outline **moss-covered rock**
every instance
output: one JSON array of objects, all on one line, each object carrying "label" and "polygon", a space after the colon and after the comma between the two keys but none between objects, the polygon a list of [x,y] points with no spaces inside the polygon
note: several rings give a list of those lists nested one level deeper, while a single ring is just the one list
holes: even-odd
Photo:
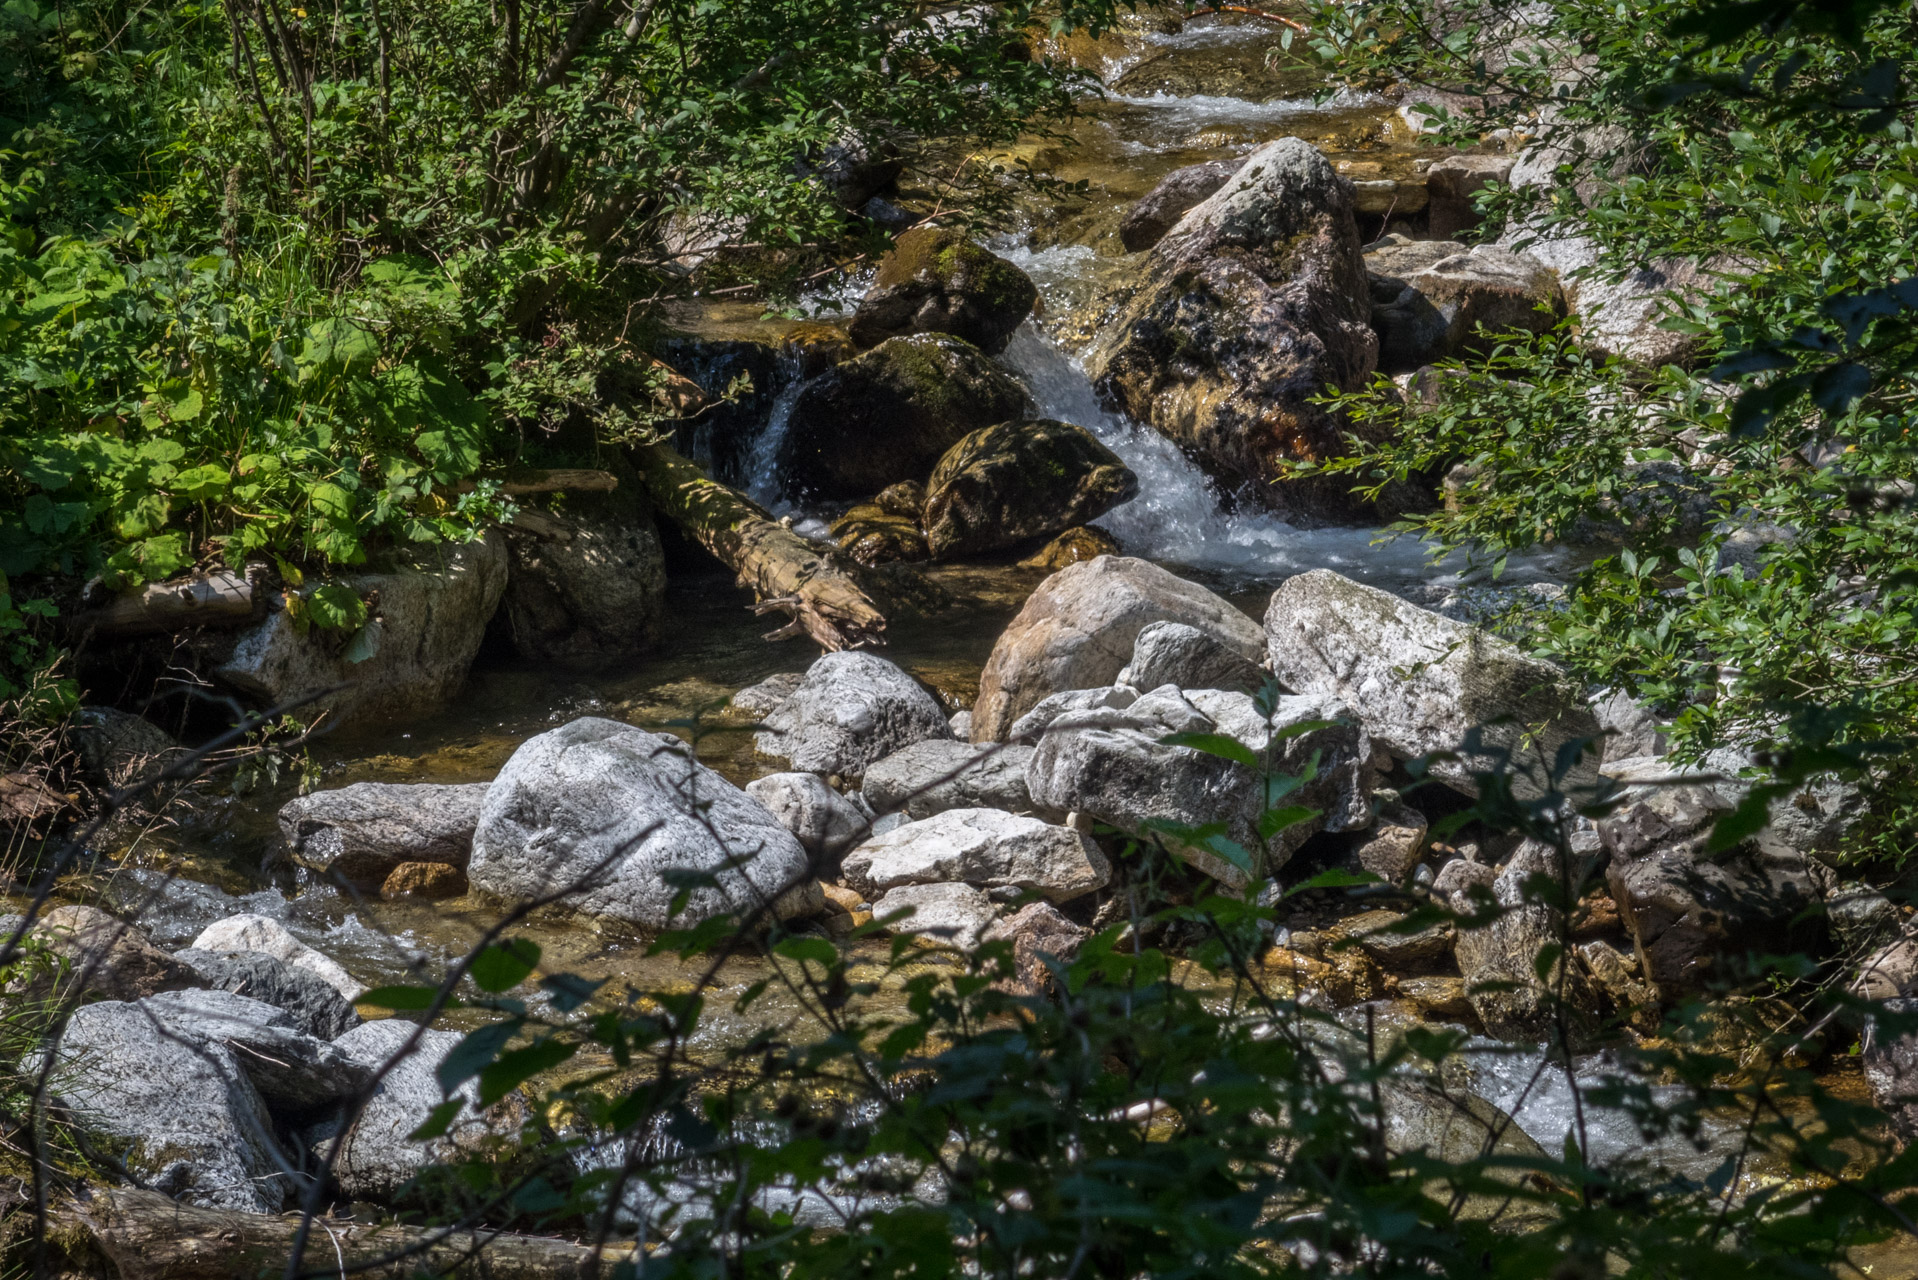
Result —
[{"label": "moss-covered rock", "polygon": [[860,564],[872,567],[883,563],[921,561],[929,556],[926,540],[915,520],[892,513],[877,503],[856,505],[829,526],[841,548]]},{"label": "moss-covered rock", "polygon": [[1030,314],[1039,295],[1031,280],[1019,268],[952,231],[935,228],[916,228],[901,235],[882,260],[874,284],[848,326],[853,340],[861,347],[873,347],[887,339],[911,333],[948,333],[965,339],[991,354],[1002,352],[1020,323]]},{"label": "moss-covered rock", "polygon": [[1119,540],[1106,530],[1091,526],[1078,526],[1064,531],[1031,556],[1019,562],[1019,567],[1054,572],[1071,564],[1088,561],[1102,555],[1122,555],[1123,549]]},{"label": "moss-covered rock", "polygon": [[1026,416],[1031,409],[1024,389],[969,342],[944,334],[920,334],[891,340],[808,381],[797,393],[777,459],[787,493],[803,499],[861,500],[903,480],[922,480],[948,449],[968,433],[990,424]]},{"label": "moss-covered rock", "polygon": [[1051,419],[1005,422],[967,435],[941,459],[929,482],[925,514],[926,539],[936,560],[1007,548],[1087,522],[1137,495],[1138,478],[1116,455],[1083,428]]}]

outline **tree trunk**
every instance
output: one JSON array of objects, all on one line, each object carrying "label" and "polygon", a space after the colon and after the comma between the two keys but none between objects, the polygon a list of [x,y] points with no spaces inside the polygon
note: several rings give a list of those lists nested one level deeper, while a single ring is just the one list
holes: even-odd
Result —
[{"label": "tree trunk", "polygon": [[633,449],[632,458],[655,506],[737,573],[742,584],[755,589],[761,613],[780,608],[792,615],[791,623],[768,635],[770,639],[805,633],[829,651],[882,642],[886,619],[854,578],[743,495],[708,478],[698,466],[662,442]]},{"label": "tree trunk", "polygon": [[[182,1205],[156,1192],[132,1189],[106,1189],[52,1207],[49,1235],[72,1262],[76,1237],[84,1237],[124,1280],[256,1280],[284,1272],[299,1221],[297,1216],[278,1217]],[[487,1280],[593,1280],[601,1274],[601,1257],[592,1248],[560,1239],[483,1231],[454,1233],[414,1226],[349,1222],[315,1219],[303,1257],[302,1274],[310,1277],[359,1276],[382,1280],[408,1280],[417,1275],[472,1277]],[[603,1255],[613,1264],[630,1257],[630,1246],[617,1245]],[[15,1212],[30,1212],[26,1204],[16,1204]]]}]

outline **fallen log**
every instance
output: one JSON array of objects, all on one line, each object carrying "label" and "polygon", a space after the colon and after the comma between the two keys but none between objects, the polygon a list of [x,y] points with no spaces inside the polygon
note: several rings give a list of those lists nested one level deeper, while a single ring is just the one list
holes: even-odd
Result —
[{"label": "fallen log", "polygon": [[77,615],[69,626],[75,634],[107,639],[176,632],[202,626],[237,626],[255,617],[256,593],[264,566],[249,566],[245,574],[227,568],[195,574],[185,579],[150,584],[138,592],[118,597],[100,607]]},{"label": "fallen log", "polygon": [[[593,469],[553,469],[521,472],[499,479],[499,492],[507,496],[518,497],[566,491],[575,492],[612,492],[617,488],[618,480],[612,473]],[[462,493],[472,492],[476,487],[474,479],[461,480],[455,489]]]},{"label": "fallen log", "polygon": [[830,651],[882,643],[887,620],[855,579],[745,496],[708,478],[698,466],[662,442],[632,449],[632,460],[655,506],[737,573],[740,582],[756,591],[759,612],[785,611],[792,622],[768,634],[769,639],[805,634]]},{"label": "fallen log", "polygon": [[[298,1215],[279,1217],[186,1206],[154,1191],[120,1188],[93,1191],[88,1197],[58,1204],[50,1212],[51,1237],[70,1254],[77,1234],[85,1238],[123,1280],[248,1280],[283,1275],[299,1225]],[[455,1232],[389,1223],[364,1223],[322,1218],[314,1220],[303,1254],[302,1276],[362,1276],[382,1280],[409,1280],[420,1275],[468,1277],[487,1280],[593,1280],[602,1275],[601,1260],[616,1264],[631,1257],[630,1245],[615,1245],[602,1254],[587,1246],[556,1238],[489,1232]]]}]

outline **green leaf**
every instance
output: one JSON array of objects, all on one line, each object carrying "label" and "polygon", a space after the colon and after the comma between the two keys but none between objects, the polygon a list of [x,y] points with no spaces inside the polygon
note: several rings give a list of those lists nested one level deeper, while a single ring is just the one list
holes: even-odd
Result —
[{"label": "green leaf", "polygon": [[324,629],[339,630],[358,628],[367,621],[367,608],[363,599],[350,587],[343,583],[334,582],[321,585],[305,597],[306,616],[310,624]]},{"label": "green leaf", "polygon": [[120,549],[107,559],[102,579],[109,587],[118,590],[162,580],[193,562],[184,551],[182,535],[175,533],[145,539]]},{"label": "green leaf", "polygon": [[353,635],[342,654],[342,659],[350,664],[356,664],[369,660],[379,652],[383,629],[379,619],[368,619]]},{"label": "green leaf", "polygon": [[1320,811],[1304,806],[1295,805],[1265,810],[1259,817],[1257,827],[1261,839],[1269,841],[1288,828],[1310,820],[1319,815]]},{"label": "green leaf", "polygon": [[504,992],[520,984],[531,974],[539,961],[542,952],[538,945],[524,938],[514,938],[498,944],[488,945],[474,960],[468,972],[479,989],[491,993]]},{"label": "green leaf", "polygon": [[444,1092],[450,1094],[495,1061],[522,1025],[520,1019],[510,1019],[478,1028],[468,1033],[458,1045],[454,1046],[436,1068],[436,1076]]},{"label": "green leaf", "polygon": [[1289,896],[1313,890],[1353,887],[1364,885],[1383,883],[1378,876],[1365,872],[1355,872],[1339,868],[1331,868],[1287,889],[1284,896]]},{"label": "green leaf", "polygon": [[577,1044],[549,1038],[531,1045],[502,1054],[498,1061],[480,1071],[479,1098],[481,1107],[492,1105],[533,1075],[560,1065],[572,1057],[578,1048]]},{"label": "green leaf", "polygon": [[1159,739],[1162,745],[1187,748],[1234,762],[1256,770],[1260,767],[1260,761],[1249,747],[1235,739],[1223,734],[1197,733],[1177,733]]},{"label": "green leaf", "polygon": [[[437,989],[423,986],[394,985],[375,988],[361,994],[355,1003],[398,1012],[417,1012],[430,1008],[437,994]],[[454,1007],[459,1002],[450,999],[447,1007]]]},{"label": "green leaf", "polygon": [[303,382],[318,377],[338,377],[362,374],[371,369],[379,353],[378,339],[370,329],[350,319],[335,318],[323,320],[309,327],[301,353],[296,362],[300,369],[299,377]]},{"label": "green leaf", "polygon": [[331,482],[321,482],[313,486],[308,493],[309,503],[316,514],[334,521],[349,521],[353,514],[353,501],[351,495],[343,488]]},{"label": "green leaf", "polygon": [[783,940],[774,947],[775,953],[786,958],[801,961],[810,961],[829,968],[839,960],[838,952],[831,942],[819,937],[794,937]]},{"label": "green leaf", "polygon": [[547,992],[555,1010],[561,1013],[569,1013],[583,1006],[609,979],[590,980],[572,973],[558,973],[543,978],[538,985]]},{"label": "green leaf", "polygon": [[465,1097],[453,1097],[433,1106],[426,1119],[409,1135],[409,1141],[422,1142],[444,1136],[467,1103]]},{"label": "green leaf", "polygon": [[230,474],[225,468],[209,464],[188,469],[175,476],[169,486],[176,494],[197,501],[204,501],[219,496],[230,484]]}]

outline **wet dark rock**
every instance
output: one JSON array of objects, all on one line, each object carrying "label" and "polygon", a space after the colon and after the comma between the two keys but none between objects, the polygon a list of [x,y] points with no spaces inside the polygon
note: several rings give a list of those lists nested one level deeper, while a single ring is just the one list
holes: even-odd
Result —
[{"label": "wet dark rock", "polygon": [[[1542,794],[1559,747],[1572,739],[1597,738],[1600,730],[1580,691],[1558,667],[1525,654],[1508,642],[1327,570],[1315,570],[1289,578],[1273,594],[1266,616],[1269,664],[1282,685],[1297,692],[1337,697],[1347,704],[1373,737],[1401,759],[1461,750],[1469,730],[1480,729],[1485,755],[1433,762],[1432,773],[1446,783],[1475,795],[1474,770],[1489,767],[1498,748],[1509,752],[1520,794]],[[1597,782],[1595,750],[1561,780],[1564,787],[1593,786]]]},{"label": "wet dark rock", "polygon": [[790,698],[762,718],[765,728],[755,738],[760,753],[789,761],[795,770],[857,778],[873,763],[917,742],[948,737],[947,718],[929,692],[898,666],[869,652],[842,651],[816,659]]},{"label": "wet dark rock", "polygon": [[1457,242],[1408,240],[1390,235],[1367,249],[1365,259],[1371,293],[1371,321],[1379,336],[1379,367],[1388,371],[1408,371],[1461,354],[1485,349],[1495,339],[1480,334],[1481,328],[1493,335],[1517,329],[1541,334],[1550,330],[1565,313],[1556,274],[1536,260],[1488,245],[1469,249]]},{"label": "wet dark rock", "polygon": [[289,802],[278,813],[279,828],[290,852],[299,863],[339,882],[377,888],[401,862],[433,862],[461,868],[466,862],[489,784],[436,785],[362,782],[338,789],[314,792]]},{"label": "wet dark rock", "polygon": [[[1499,912],[1490,924],[1457,930],[1453,955],[1465,980],[1467,996],[1490,1036],[1537,1043],[1555,1038],[1560,1007],[1574,1043],[1588,1041],[1594,1030],[1597,999],[1582,971],[1561,954],[1541,977],[1536,964],[1545,948],[1562,946],[1565,935],[1563,912],[1546,900],[1528,896],[1527,881],[1539,876],[1563,879],[1557,850],[1540,842],[1527,840],[1496,875],[1491,887]],[[1470,903],[1456,902],[1455,909],[1472,910]]]},{"label": "wet dark rock", "polygon": [[997,641],[982,674],[979,697],[973,708],[972,734],[975,741],[1003,741],[1018,719],[1054,692],[1110,686],[1128,663],[1140,630],[1153,621],[1174,621],[1194,626],[1254,662],[1263,655],[1262,634],[1257,626],[1227,600],[1148,562],[1131,557],[1103,556],[1067,567],[1041,583]]},{"label": "wet dark rock", "polygon": [[818,499],[856,500],[903,481],[924,479],[943,454],[971,431],[1030,414],[1030,401],[1023,388],[970,343],[943,333],[894,338],[810,380],[796,395],[776,463],[790,493]]},{"label": "wet dark rock", "polygon": [[1377,338],[1370,325],[1369,295],[1353,210],[1353,190],[1314,146],[1290,137],[1262,146],[1218,192],[1194,207],[1148,254],[1141,276],[1086,352],[1085,365],[1099,391],[1135,418],[1169,436],[1216,478],[1286,512],[1310,518],[1349,519],[1362,515],[1346,484],[1322,477],[1278,482],[1287,463],[1341,456],[1351,427],[1314,401],[1330,385],[1351,389],[1361,385],[1376,366]]},{"label": "wet dark rock", "polygon": [[927,542],[935,559],[951,559],[1007,548],[1084,523],[1135,497],[1139,480],[1121,459],[1084,428],[1053,420],[1022,420],[1003,423],[968,434],[941,458],[928,483],[924,514]]},{"label": "wet dark rock", "polygon": [[926,538],[915,520],[890,513],[876,503],[856,505],[831,523],[830,531],[844,551],[860,564],[870,567],[885,563],[923,561],[930,556]]},{"label": "wet dark rock", "polygon": [[1139,632],[1130,661],[1115,682],[1140,690],[1152,690],[1169,683],[1183,689],[1214,689],[1244,692],[1257,691],[1269,677],[1260,665],[1205,632],[1179,622],[1162,621],[1150,623]]},{"label": "wet dark rock", "polygon": [[1015,995],[1040,996],[1053,986],[1053,964],[1070,964],[1091,932],[1068,919],[1049,903],[1035,901],[991,925],[984,936],[986,941],[1010,940],[1013,945],[1014,976],[1010,987]]},{"label": "wet dark rock", "polygon": [[649,515],[640,511],[594,518],[558,517],[536,511],[523,511],[519,520],[504,531],[511,560],[508,583],[500,611],[515,650],[525,659],[549,662],[594,662],[644,651],[658,637],[667,575],[661,539]]},{"label": "wet dark rock", "polygon": [[[529,739],[509,759],[492,785],[479,820],[467,873],[472,887],[516,903],[557,895],[577,911],[649,929],[684,927],[718,914],[750,911],[768,903],[780,919],[811,915],[819,906],[818,884],[807,875],[808,857],[797,839],[758,802],[697,761],[681,739],[590,716]],[[677,915],[670,908],[686,873],[708,876]]]},{"label": "wet dark rock", "polygon": [[1235,161],[1221,160],[1192,165],[1172,171],[1149,192],[1132,206],[1120,223],[1119,232],[1122,243],[1128,252],[1141,252],[1152,247],[1192,208],[1217,192],[1240,166]]},{"label": "wet dark rock", "polygon": [[917,333],[945,333],[964,339],[988,354],[999,354],[1037,302],[1037,289],[1023,271],[955,231],[922,226],[903,233],[880,262],[873,287],[860,304],[848,327],[853,339],[860,347],[873,347],[891,338]]},{"label": "wet dark rock", "polygon": [[921,520],[926,504],[927,493],[925,484],[916,480],[907,480],[889,486],[874,497],[873,502],[879,509],[889,515],[912,521],[916,524]]},{"label": "wet dark rock", "polygon": [[129,789],[152,781],[188,752],[166,732],[144,718],[111,707],[93,706],[75,710],[69,725],[69,738],[90,780],[110,790]]},{"label": "wet dark rock", "polygon": [[1033,555],[1019,562],[1019,567],[1054,572],[1073,564],[1091,560],[1103,555],[1118,556],[1123,554],[1123,548],[1118,539],[1103,529],[1091,525],[1065,530]]},{"label": "wet dark rock", "polygon": [[877,813],[903,812],[915,821],[954,808],[993,808],[1015,813],[1031,813],[1033,806],[1026,789],[1025,768],[1033,749],[1023,746],[996,747],[960,741],[930,740],[913,744],[867,767],[862,784],[863,799]]},{"label": "wet dark rock", "polygon": [[341,993],[319,976],[259,951],[214,951],[190,948],[175,953],[173,958],[190,967],[206,986],[256,999],[288,1013],[294,1026],[311,1036],[330,1041],[360,1023],[360,1015]]}]

